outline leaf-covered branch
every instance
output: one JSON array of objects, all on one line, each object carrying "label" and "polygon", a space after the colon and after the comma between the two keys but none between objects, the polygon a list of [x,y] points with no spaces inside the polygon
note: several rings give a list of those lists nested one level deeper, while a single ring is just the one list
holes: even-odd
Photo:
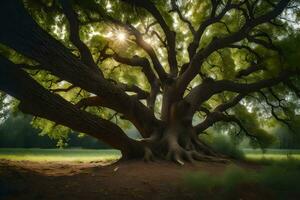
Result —
[{"label": "leaf-covered branch", "polygon": [[103,76],[102,72],[100,71],[98,67],[95,63],[93,59],[93,57],[89,49],[86,45],[80,38],[80,29],[78,17],[74,10],[73,11],[72,5],[70,0],[60,0],[63,10],[69,23],[70,33],[70,39],[73,44],[77,47],[81,55],[81,58],[84,63],[98,72]]},{"label": "leaf-covered branch", "polygon": [[[156,76],[152,69],[148,60],[148,59],[141,57],[140,57],[136,55],[131,58],[123,57],[115,53],[111,55],[105,55],[105,57],[111,57],[118,62],[124,64],[134,67],[142,67],[142,71],[145,75],[151,87],[151,89],[150,93],[147,97],[147,104],[150,109],[153,110],[155,105],[156,98],[160,90],[161,84],[159,80]],[[145,98],[145,95],[141,95],[144,96]]]},{"label": "leaf-covered branch", "polygon": [[[59,96],[54,94],[52,94],[42,87],[30,77],[22,70],[17,67],[12,63],[1,56],[0,59],[0,89],[20,100],[20,108],[23,112],[51,120],[55,122],[69,127],[77,131],[83,132],[100,139],[111,145],[111,146],[127,153],[128,149],[128,145],[131,146],[136,142],[129,138],[128,138],[121,128],[114,124],[108,121],[95,116],[84,111],[80,110]],[[131,149],[132,151],[136,149]]]},{"label": "leaf-covered branch", "polygon": [[176,50],[176,33],[170,29],[160,12],[152,2],[148,0],[122,0],[125,2],[133,4],[136,6],[146,9],[148,12],[152,14],[152,15],[160,25],[163,30],[165,34],[168,46],[168,59],[171,71],[172,74],[177,75],[178,70],[177,66],[177,62],[176,55],[177,55]]},{"label": "leaf-covered branch", "polygon": [[[199,50],[192,59],[189,66],[186,70],[178,80],[177,83],[179,92],[184,92],[186,87],[195,76],[197,75],[204,60],[214,52],[218,50],[240,41],[248,37],[251,30],[255,27],[261,24],[266,23],[280,15],[289,3],[291,1],[282,0],[277,3],[276,7],[272,10],[261,16],[253,19],[252,18],[248,19],[240,30],[234,33],[222,38],[215,38],[208,46],[203,49]],[[234,7],[240,8],[242,4],[238,5],[234,5],[229,2],[229,8]],[[226,14],[228,8],[224,10]]]},{"label": "leaf-covered branch", "polygon": [[191,20],[190,22],[187,18],[186,19],[183,15],[180,9],[177,4],[177,0],[171,0],[171,2],[172,10],[169,12],[176,12],[178,15],[181,21],[182,21],[187,24],[189,28],[193,35],[197,34],[196,33],[196,31],[191,22]]},{"label": "leaf-covered branch", "polygon": [[192,105],[195,110],[203,103],[214,95],[222,92],[226,91],[244,94],[247,94],[258,91],[264,88],[268,88],[284,82],[292,77],[300,74],[298,70],[294,71],[287,71],[283,72],[278,76],[273,78],[261,80],[253,83],[239,83],[228,80],[223,80],[215,81],[211,79],[206,80],[201,84],[196,87],[185,97],[186,101]]}]

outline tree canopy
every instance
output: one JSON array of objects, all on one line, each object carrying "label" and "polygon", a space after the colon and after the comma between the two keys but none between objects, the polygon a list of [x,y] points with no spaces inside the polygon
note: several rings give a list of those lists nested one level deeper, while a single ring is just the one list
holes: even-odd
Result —
[{"label": "tree canopy", "polygon": [[[1,26],[0,39],[0,89],[18,100],[17,104],[20,110],[38,117],[34,124],[46,132],[54,132],[58,135],[64,135],[71,129],[91,135],[120,150],[127,157],[139,157],[143,156],[147,159],[158,156],[166,157],[180,162],[184,160],[202,159],[216,155],[197,137],[214,125],[220,125],[228,133],[238,138],[248,136],[254,144],[264,147],[270,143],[272,137],[266,130],[277,123],[281,123],[290,128],[299,121],[299,72],[299,2],[290,0],[212,0],[194,1],[172,0],[168,1],[156,0],[81,0],[13,0],[0,2],[0,22]],[[143,140],[135,140],[126,136],[123,129],[132,125],[138,130]],[[0,97],[3,103],[3,93]]]}]

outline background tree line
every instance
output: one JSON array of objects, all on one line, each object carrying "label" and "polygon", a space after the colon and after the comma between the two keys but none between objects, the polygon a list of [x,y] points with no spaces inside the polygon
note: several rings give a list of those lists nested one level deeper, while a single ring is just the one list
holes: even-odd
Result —
[{"label": "background tree line", "polygon": [[69,133],[67,136],[59,138],[48,136],[43,134],[42,130],[39,129],[32,126],[31,122],[33,117],[18,112],[15,113],[11,114],[0,124],[0,148],[54,148],[59,147],[98,148],[107,148],[107,145],[103,144],[98,140],[86,135],[79,135],[73,132]]},{"label": "background tree line", "polygon": [[[21,113],[17,111],[11,113],[4,119],[0,125],[0,148],[55,148],[59,147],[82,148],[90,148],[94,149],[101,148],[108,148],[108,146],[89,136],[71,132],[63,137],[56,137],[55,128],[53,134],[43,134],[43,130],[37,128],[32,125],[32,117]],[[300,130],[299,126],[296,130],[292,131],[286,127],[280,125],[270,131],[274,138],[273,143],[269,146],[270,148],[289,149],[300,149],[300,137],[298,133]],[[231,140],[230,136],[223,134],[219,137],[217,133],[212,136],[206,139],[213,143],[225,143]],[[247,141],[242,141],[239,146],[243,148],[249,148],[250,146]],[[136,138],[138,134],[135,130],[128,130],[130,136]],[[210,130],[213,132],[218,132],[222,131],[222,127],[216,126]]]}]

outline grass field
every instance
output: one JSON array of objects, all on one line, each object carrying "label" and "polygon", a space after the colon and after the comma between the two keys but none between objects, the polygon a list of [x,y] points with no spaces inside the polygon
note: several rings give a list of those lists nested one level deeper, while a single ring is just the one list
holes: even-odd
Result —
[{"label": "grass field", "polygon": [[0,159],[16,160],[18,161],[22,160],[37,161],[76,161],[81,162],[102,161],[109,161],[118,159],[121,155],[119,151],[115,150],[100,150],[78,149],[16,149],[0,148]]},{"label": "grass field", "polygon": [[[103,161],[109,161],[118,159],[121,155],[119,151],[113,150],[99,150],[77,149],[16,149],[0,148],[0,159],[16,160],[43,161],[76,161],[80,162]],[[286,160],[292,158],[300,161],[300,150],[274,150],[270,149],[263,153],[259,150],[245,149],[244,151],[246,159],[249,160],[259,161],[260,160]]]},{"label": "grass field", "polygon": [[285,149],[287,150],[271,149],[267,149],[265,153],[264,154],[261,150],[245,149],[244,152],[245,156],[247,160],[252,160],[256,161],[263,160],[272,160],[276,161],[292,159],[300,161],[300,150],[293,150]]}]

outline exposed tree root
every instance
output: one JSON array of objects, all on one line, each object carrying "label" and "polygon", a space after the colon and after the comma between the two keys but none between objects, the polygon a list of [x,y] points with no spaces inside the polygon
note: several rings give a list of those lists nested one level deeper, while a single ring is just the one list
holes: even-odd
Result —
[{"label": "exposed tree root", "polygon": [[[146,162],[152,162],[156,160],[166,160],[174,162],[180,165],[184,165],[186,163],[194,163],[198,161],[213,162],[225,163],[230,161],[229,159],[215,151],[209,146],[203,142],[197,137],[193,134],[187,134],[193,132],[184,132],[184,134],[176,129],[172,129],[162,135],[164,137],[157,137],[147,138],[140,141],[143,149],[143,153],[139,154],[141,157],[133,156],[124,156],[124,160],[135,159],[142,159]],[[177,136],[181,136],[180,138]]]},{"label": "exposed tree root", "polygon": [[219,157],[210,156],[204,155],[201,154],[196,152],[196,153],[193,154],[193,156],[197,161],[201,161],[214,162],[225,163],[230,162],[230,160],[225,158]]},{"label": "exposed tree root", "polygon": [[[194,163],[198,161],[213,162],[225,163],[230,161],[230,160],[214,151],[208,146],[200,141],[200,140],[196,142],[196,140],[190,140],[189,144],[183,147],[172,137],[166,137],[157,144],[150,147],[146,147],[144,153],[143,160],[147,162],[151,162],[157,160],[155,159],[162,160],[166,160],[174,162],[180,165],[184,165],[186,163]],[[166,148],[157,148],[162,146]]]},{"label": "exposed tree root", "polygon": [[180,148],[181,149],[170,150],[167,154],[167,160],[173,161],[181,165],[184,165],[185,162],[191,163],[195,163],[197,161],[216,162],[219,162],[224,163],[229,162],[229,160],[224,158],[220,157],[205,155],[196,151],[188,151],[184,149]]},{"label": "exposed tree root", "polygon": [[149,148],[145,148],[145,150],[143,160],[146,162],[150,162],[150,161],[154,162],[155,160],[155,158],[152,152]]}]

